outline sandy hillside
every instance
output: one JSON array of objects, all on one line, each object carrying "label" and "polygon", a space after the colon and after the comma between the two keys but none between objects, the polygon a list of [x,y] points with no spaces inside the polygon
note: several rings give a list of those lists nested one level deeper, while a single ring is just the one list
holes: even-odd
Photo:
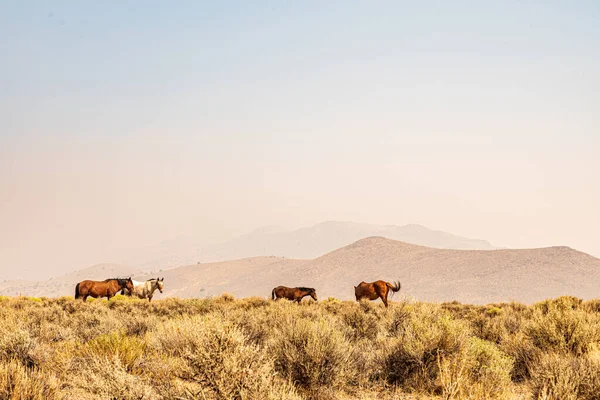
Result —
[{"label": "sandy hillside", "polygon": [[514,300],[530,302],[567,294],[587,298],[597,297],[600,292],[600,259],[567,247],[552,247],[548,248],[482,251],[472,250],[446,250],[429,248],[377,237],[362,240],[312,261],[304,271],[300,271],[299,278],[329,283],[320,291],[342,298],[352,298],[353,286],[362,280],[369,281],[377,279],[400,279],[403,284],[402,293],[424,300],[438,301],[457,300],[464,302],[479,303]]},{"label": "sandy hillside", "polygon": [[26,295],[45,296],[72,295],[74,283],[83,279],[103,279],[107,277],[132,275],[139,280],[157,276],[165,277],[165,293],[155,298],[163,298],[167,296],[188,297],[214,296],[227,291],[237,297],[256,296],[268,297],[276,285],[315,287],[321,300],[330,296],[342,299],[353,299],[353,286],[364,280],[400,280],[403,286],[398,298],[404,295],[427,301],[446,301],[455,300],[472,303],[486,303],[515,300],[528,303],[562,295],[573,295],[586,299],[599,297],[600,289],[600,260],[567,247],[513,250],[450,250],[419,246],[380,237],[370,237],[311,260],[301,260],[278,257],[256,257],[224,262],[195,264],[163,271],[158,274],[148,275],[127,267],[100,265],[55,279],[38,283],[23,283],[17,288],[0,288],[0,294],[15,295],[18,291]]},{"label": "sandy hillside", "polygon": [[317,288],[320,299],[330,296],[342,299],[353,299],[353,286],[363,280],[368,281],[379,279],[402,281],[403,287],[401,294],[432,301],[458,300],[462,302],[484,303],[515,300],[527,303],[567,294],[587,298],[597,297],[600,292],[600,260],[588,255],[566,247],[555,247],[535,249],[482,251],[468,250],[441,250],[377,237],[362,240],[313,260],[293,260],[274,257],[262,257],[226,262],[196,265],[171,270],[164,273],[168,289],[165,295],[187,296],[212,295],[226,291],[238,296],[268,296],[272,288],[280,284],[291,286],[311,286]]},{"label": "sandy hillside", "polygon": [[[202,297],[219,295],[224,292],[228,292],[240,297],[259,295],[267,296],[265,291],[277,282],[286,281],[284,277],[308,262],[304,260],[297,260],[271,256],[272,257],[259,257],[230,261],[185,266],[161,272],[157,275],[165,278],[165,293],[161,296],[194,297]],[[142,279],[153,278],[157,274],[140,276],[137,278]]]}]

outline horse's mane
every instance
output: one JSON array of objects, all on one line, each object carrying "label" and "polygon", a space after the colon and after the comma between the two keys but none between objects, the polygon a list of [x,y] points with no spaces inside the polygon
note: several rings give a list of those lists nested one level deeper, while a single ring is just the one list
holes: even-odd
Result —
[{"label": "horse's mane", "polygon": [[121,285],[123,285],[130,279],[128,278],[108,278],[110,279],[105,279],[104,282],[107,282],[115,280],[116,281]]},{"label": "horse's mane", "polygon": [[297,289],[304,291],[315,291],[315,289],[314,288],[302,287],[297,287]]}]

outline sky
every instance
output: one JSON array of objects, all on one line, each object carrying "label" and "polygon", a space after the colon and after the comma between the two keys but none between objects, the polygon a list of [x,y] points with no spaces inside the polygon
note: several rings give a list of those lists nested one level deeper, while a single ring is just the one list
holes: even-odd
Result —
[{"label": "sky", "polygon": [[600,258],[600,4],[596,1],[430,1],[414,2],[392,1],[178,1],[2,1],[0,9],[0,279],[49,277],[104,261],[116,249],[141,247],[183,236],[205,243],[221,241],[269,224],[297,228],[328,220],[400,225],[414,223],[508,247],[521,248],[566,245]]}]

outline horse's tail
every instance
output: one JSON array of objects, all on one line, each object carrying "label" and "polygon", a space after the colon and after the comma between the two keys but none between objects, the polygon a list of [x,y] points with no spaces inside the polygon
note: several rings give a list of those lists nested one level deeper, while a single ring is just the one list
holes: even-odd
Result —
[{"label": "horse's tail", "polygon": [[400,281],[396,281],[391,283],[390,282],[386,282],[386,284],[391,291],[392,289],[392,297],[394,293],[400,291],[401,287],[401,285]]},{"label": "horse's tail", "polygon": [[76,287],[75,288],[75,299],[79,299],[80,297],[79,289],[80,285],[80,283],[77,283]]},{"label": "horse's tail", "polygon": [[276,297],[275,292],[275,287],[272,291],[271,298],[273,300],[275,300],[275,295]]}]

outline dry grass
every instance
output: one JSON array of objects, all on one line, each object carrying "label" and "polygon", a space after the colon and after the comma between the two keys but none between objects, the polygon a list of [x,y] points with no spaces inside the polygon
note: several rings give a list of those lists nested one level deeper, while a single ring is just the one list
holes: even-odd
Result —
[{"label": "dry grass", "polygon": [[259,298],[235,299],[228,294],[212,299],[168,299],[151,303],[123,298],[84,303],[70,299],[2,298],[0,304],[0,399],[316,399],[546,399],[598,399],[600,389],[600,316],[598,302],[566,297],[546,301],[530,306],[514,303],[475,306],[456,303],[435,304],[407,301],[393,303],[388,310],[379,303],[341,302],[332,298],[318,303],[306,302],[299,305],[283,301],[275,302]]}]

